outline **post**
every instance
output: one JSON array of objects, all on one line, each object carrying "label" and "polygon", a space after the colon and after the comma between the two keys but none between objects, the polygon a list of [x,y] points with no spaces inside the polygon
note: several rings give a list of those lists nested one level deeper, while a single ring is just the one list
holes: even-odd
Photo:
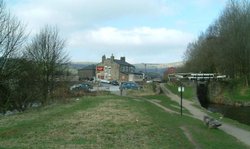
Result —
[{"label": "post", "polygon": [[182,97],[183,99],[182,95],[183,97],[184,88],[182,82],[179,80],[178,80],[180,84],[180,87],[178,87],[178,92],[180,92],[181,99],[180,103],[180,107],[181,117],[182,115],[182,99],[183,101]]},{"label": "post", "polygon": [[122,96],[123,89],[121,87],[120,90],[120,96]]},{"label": "post", "polygon": [[181,95],[181,102],[180,106],[181,110],[181,117],[182,115],[182,95],[183,89],[182,91],[183,87],[181,82],[181,93],[180,91]]},{"label": "post", "polygon": [[120,96],[122,96],[123,88],[122,89],[122,84],[121,82],[119,87],[120,91]]}]

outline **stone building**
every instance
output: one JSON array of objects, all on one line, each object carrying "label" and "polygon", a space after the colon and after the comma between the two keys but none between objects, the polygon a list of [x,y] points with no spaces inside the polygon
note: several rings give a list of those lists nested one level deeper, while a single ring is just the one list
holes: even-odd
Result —
[{"label": "stone building", "polygon": [[125,57],[121,57],[120,59],[114,59],[116,58],[112,55],[110,58],[106,58],[105,54],[103,57],[102,55],[102,62],[98,64],[97,63],[96,70],[96,77],[97,79],[106,80],[116,80],[121,82],[124,81],[128,81],[129,79],[129,74],[131,74],[135,72],[135,66],[132,65],[127,62],[126,61]]},{"label": "stone building", "polygon": [[88,66],[87,66],[83,68],[78,70],[79,81],[80,80],[90,80],[94,79],[94,78],[96,74],[96,65],[90,65]]}]

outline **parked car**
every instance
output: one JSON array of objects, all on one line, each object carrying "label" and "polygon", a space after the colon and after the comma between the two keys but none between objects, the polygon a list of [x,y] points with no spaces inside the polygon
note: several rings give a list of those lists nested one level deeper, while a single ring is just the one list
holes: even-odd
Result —
[{"label": "parked car", "polygon": [[119,85],[118,81],[114,80],[109,82],[111,83],[110,84],[117,86],[119,86]]},{"label": "parked car", "polygon": [[124,82],[122,83],[120,88],[123,89],[133,89],[137,90],[141,88],[140,87],[137,83],[133,82]]},{"label": "parked car", "polygon": [[80,83],[82,84],[77,84],[70,87],[70,90],[80,91],[79,90],[89,91],[94,88],[93,87],[93,86],[87,83]]},{"label": "parked car", "polygon": [[103,83],[110,84],[110,81],[109,80],[105,80],[101,79],[100,82]]}]

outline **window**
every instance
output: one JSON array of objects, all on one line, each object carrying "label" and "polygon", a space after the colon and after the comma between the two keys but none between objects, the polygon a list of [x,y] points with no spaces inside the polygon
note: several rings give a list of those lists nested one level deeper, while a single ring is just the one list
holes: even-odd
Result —
[{"label": "window", "polygon": [[133,72],[131,73],[135,72],[135,68],[134,67],[130,67],[130,72]]},{"label": "window", "polygon": [[125,68],[125,72],[129,72],[129,67],[127,65]]},{"label": "window", "polygon": [[126,71],[126,67],[125,66],[121,66],[121,72],[125,72]]}]

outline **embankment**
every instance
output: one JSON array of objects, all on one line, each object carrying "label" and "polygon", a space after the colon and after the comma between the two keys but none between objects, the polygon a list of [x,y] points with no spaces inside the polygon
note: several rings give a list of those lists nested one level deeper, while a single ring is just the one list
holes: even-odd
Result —
[{"label": "embankment", "polygon": [[248,91],[244,91],[246,92],[242,93],[242,87],[235,85],[235,87],[229,86],[227,82],[224,82],[221,81],[217,82],[210,82],[208,85],[208,92],[209,102],[211,103],[228,105],[237,106],[250,106],[250,92]]}]

